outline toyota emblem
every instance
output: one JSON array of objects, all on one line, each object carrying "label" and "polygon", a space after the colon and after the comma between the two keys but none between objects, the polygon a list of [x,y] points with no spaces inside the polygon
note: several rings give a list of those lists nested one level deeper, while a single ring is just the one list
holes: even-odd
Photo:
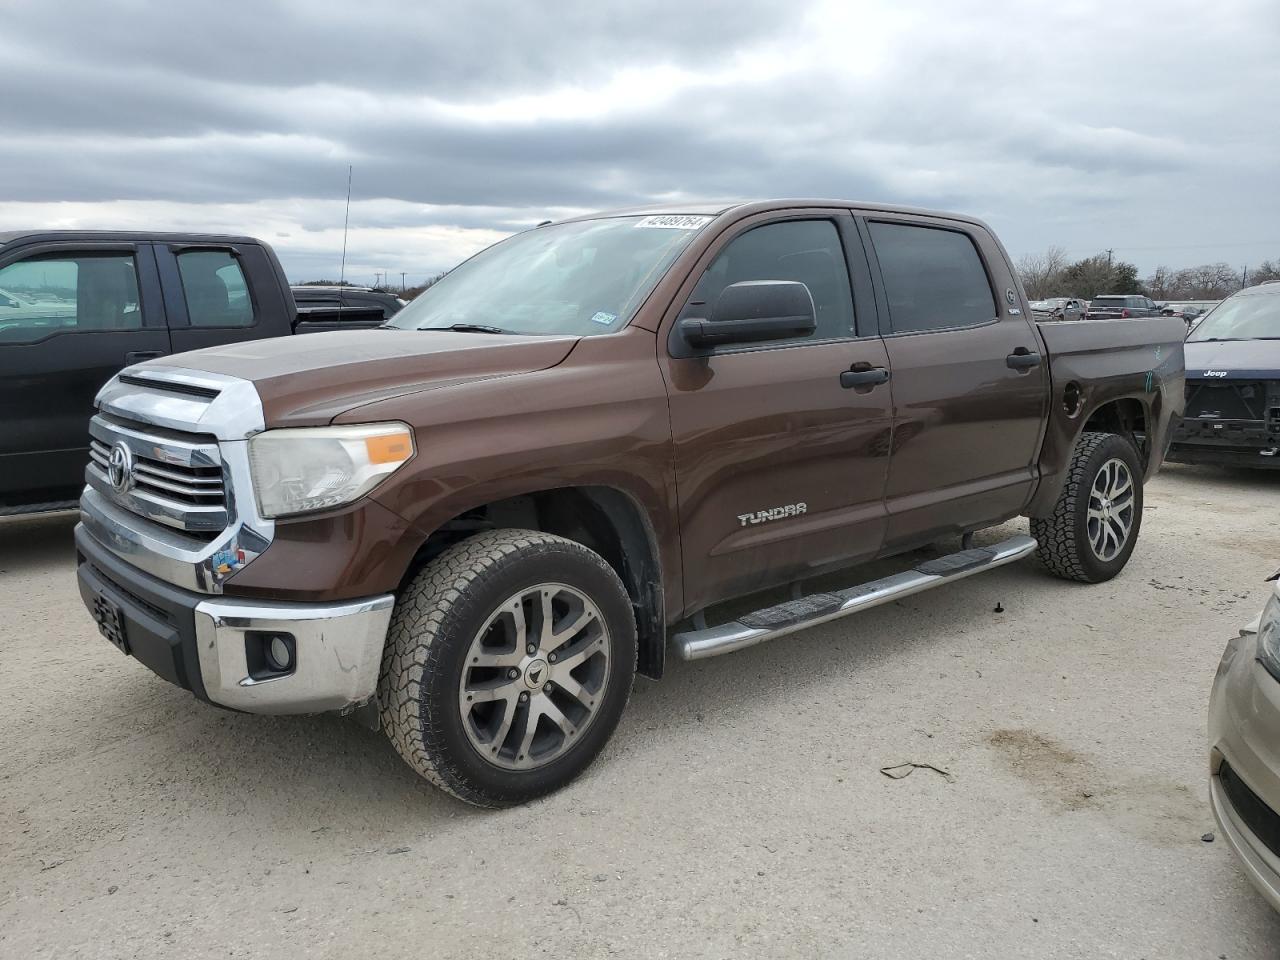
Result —
[{"label": "toyota emblem", "polygon": [[107,478],[116,492],[122,494],[128,490],[133,480],[133,459],[131,450],[122,442],[117,444],[112,448],[107,465]]}]

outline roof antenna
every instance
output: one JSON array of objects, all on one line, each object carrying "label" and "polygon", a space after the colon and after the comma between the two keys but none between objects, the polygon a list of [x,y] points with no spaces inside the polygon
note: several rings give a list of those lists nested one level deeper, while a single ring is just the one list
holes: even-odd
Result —
[{"label": "roof antenna", "polygon": [[342,254],[340,272],[340,279],[339,286],[345,286],[345,261],[347,249],[347,241],[352,178],[352,165],[348,166],[348,187],[346,203],[346,209],[344,215],[344,228]]}]

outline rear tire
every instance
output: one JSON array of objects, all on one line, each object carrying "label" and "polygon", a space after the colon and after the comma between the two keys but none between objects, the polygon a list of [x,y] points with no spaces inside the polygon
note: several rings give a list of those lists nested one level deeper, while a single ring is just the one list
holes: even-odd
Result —
[{"label": "rear tire", "polygon": [[398,597],[387,640],[379,686],[381,722],[398,753],[416,772],[455,797],[479,806],[498,807],[521,803],[560,789],[589,765],[613,733],[630,694],[636,663],[636,628],[630,600],[616,573],[601,557],[580,544],[542,532],[506,529],[481,533],[452,546],[427,565]]},{"label": "rear tire", "polygon": [[1060,577],[1086,583],[1104,582],[1116,576],[1126,565],[1136,543],[1141,525],[1143,497],[1141,460],[1131,440],[1113,433],[1085,432],[1077,444],[1062,491],[1049,517],[1031,519],[1030,530],[1038,542],[1037,555],[1049,571]]}]

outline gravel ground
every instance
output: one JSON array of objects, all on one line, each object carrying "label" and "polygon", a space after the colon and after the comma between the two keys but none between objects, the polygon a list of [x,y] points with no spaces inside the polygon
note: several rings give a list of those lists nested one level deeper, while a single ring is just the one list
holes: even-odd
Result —
[{"label": "gravel ground", "polygon": [[[1207,804],[1205,722],[1208,692],[1224,642],[1265,600],[1264,578],[1280,564],[1280,477],[1170,465],[1149,488],[1142,538],[1127,571],[1111,583],[1087,588],[1051,579],[1029,561],[719,660],[672,664],[663,683],[640,682],[617,735],[587,776],[557,797],[498,814],[464,807],[417,781],[380,736],[341,719],[240,716],[200,705],[97,637],[77,598],[67,518],[6,522],[0,534],[0,957],[623,957],[861,956],[881,958],[1264,958],[1280,953],[1280,920],[1250,888],[1223,842],[1201,842],[1215,827]],[[878,770],[905,760],[936,765],[954,779],[923,769],[893,781]]]}]

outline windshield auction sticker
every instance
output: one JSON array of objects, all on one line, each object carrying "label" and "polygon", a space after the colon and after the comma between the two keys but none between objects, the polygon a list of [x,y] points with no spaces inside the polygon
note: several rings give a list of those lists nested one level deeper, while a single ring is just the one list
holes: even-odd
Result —
[{"label": "windshield auction sticker", "polygon": [[712,218],[708,216],[686,215],[671,214],[650,216],[640,219],[635,226],[641,228],[677,229],[682,230],[694,230],[699,229],[706,225]]}]

